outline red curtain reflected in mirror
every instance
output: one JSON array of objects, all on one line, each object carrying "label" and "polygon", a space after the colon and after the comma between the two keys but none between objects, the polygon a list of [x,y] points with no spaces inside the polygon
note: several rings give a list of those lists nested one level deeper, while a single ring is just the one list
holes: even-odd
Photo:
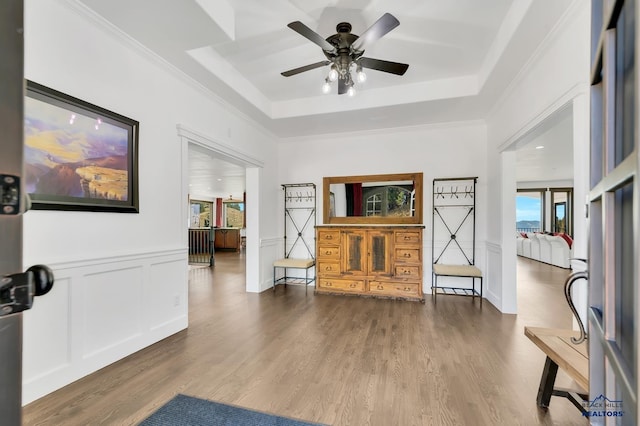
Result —
[{"label": "red curtain reflected in mirror", "polygon": [[347,216],[362,216],[363,201],[362,198],[362,183],[346,183],[345,186],[347,209]]}]

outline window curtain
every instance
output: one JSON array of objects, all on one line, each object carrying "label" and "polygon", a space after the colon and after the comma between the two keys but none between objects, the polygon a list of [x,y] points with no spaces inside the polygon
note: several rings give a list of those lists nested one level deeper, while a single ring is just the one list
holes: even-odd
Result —
[{"label": "window curtain", "polygon": [[363,216],[363,202],[362,183],[354,183],[353,186],[353,216]]},{"label": "window curtain", "polygon": [[362,216],[363,203],[362,196],[362,183],[354,183],[352,184],[345,184],[346,200],[346,210],[347,216]]},{"label": "window curtain", "polygon": [[347,183],[346,185],[345,183],[346,206],[346,216],[353,216],[354,214],[354,209],[353,188],[353,184],[351,184]]},{"label": "window curtain", "polygon": [[222,211],[223,205],[222,198],[216,198],[216,215],[215,226],[218,227],[222,227]]}]

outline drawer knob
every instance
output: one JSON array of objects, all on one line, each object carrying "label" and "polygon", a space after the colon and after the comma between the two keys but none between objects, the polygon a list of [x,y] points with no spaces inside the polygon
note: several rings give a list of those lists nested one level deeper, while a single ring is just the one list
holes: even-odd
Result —
[{"label": "drawer knob", "polygon": [[325,271],[331,271],[332,269],[332,267],[330,266],[326,266],[325,269]]},{"label": "drawer knob", "polygon": [[407,275],[411,273],[410,270],[405,270],[404,269],[403,274]]},{"label": "drawer knob", "polygon": [[404,236],[404,240],[409,240],[412,238],[409,236]]},{"label": "drawer knob", "polygon": [[333,286],[332,285],[332,283],[330,282],[326,282],[326,286],[329,287]]},{"label": "drawer knob", "polygon": [[332,235],[327,235],[325,238],[325,239],[330,240],[332,239]]},{"label": "drawer knob", "polygon": [[324,253],[327,255],[331,255],[333,253],[329,250],[328,250]]},{"label": "drawer knob", "polygon": [[384,290],[384,287],[381,285],[377,285],[377,289],[380,290]]},{"label": "drawer knob", "polygon": [[355,288],[356,287],[356,283],[351,283],[350,286],[350,288]]},{"label": "drawer knob", "polygon": [[411,254],[409,253],[404,253],[404,257],[406,258],[410,258],[411,256]]}]

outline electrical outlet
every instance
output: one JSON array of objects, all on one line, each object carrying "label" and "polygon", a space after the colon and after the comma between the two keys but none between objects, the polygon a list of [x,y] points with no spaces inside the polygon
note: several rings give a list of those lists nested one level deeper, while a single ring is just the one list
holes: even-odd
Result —
[{"label": "electrical outlet", "polygon": [[177,295],[175,296],[174,297],[174,307],[178,307],[180,304],[180,297],[181,296]]}]

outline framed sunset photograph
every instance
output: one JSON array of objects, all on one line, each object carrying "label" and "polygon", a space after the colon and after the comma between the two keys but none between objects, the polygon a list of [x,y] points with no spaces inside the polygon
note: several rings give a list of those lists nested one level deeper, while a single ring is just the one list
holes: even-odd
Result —
[{"label": "framed sunset photograph", "polygon": [[24,114],[25,125],[24,134],[25,190],[30,194],[32,209],[121,212],[137,213],[139,209],[138,200],[138,138],[139,122],[31,81],[27,81]]}]

